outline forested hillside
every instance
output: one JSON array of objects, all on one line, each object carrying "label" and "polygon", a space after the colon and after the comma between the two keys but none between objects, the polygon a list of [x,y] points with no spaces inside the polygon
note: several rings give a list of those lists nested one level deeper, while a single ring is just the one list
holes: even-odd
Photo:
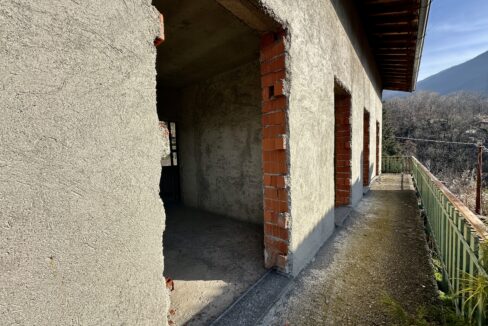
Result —
[{"label": "forested hillside", "polygon": [[[420,92],[407,97],[388,99],[384,104],[383,150],[385,155],[393,155],[397,154],[414,155],[425,165],[454,192],[465,199],[466,203],[471,206],[469,195],[470,188],[474,187],[474,170],[476,166],[476,146],[463,144],[452,144],[448,142],[476,143],[480,142],[488,147],[488,97],[471,93],[459,93],[448,95],[441,95],[434,93]],[[400,137],[435,140],[444,141],[440,143],[423,141],[399,140],[394,137]],[[488,172],[488,153],[485,152],[484,171]],[[485,184],[488,185],[486,177],[488,173],[484,173]]]}]

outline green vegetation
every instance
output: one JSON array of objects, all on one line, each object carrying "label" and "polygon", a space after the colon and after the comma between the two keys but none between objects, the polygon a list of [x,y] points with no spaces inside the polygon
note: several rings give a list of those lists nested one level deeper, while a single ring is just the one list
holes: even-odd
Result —
[{"label": "green vegetation", "polygon": [[[481,306],[484,318],[488,307],[488,275],[479,273],[474,276],[464,272],[461,281],[462,289],[457,293],[451,295],[447,294],[448,289],[447,280],[444,279],[443,267],[441,262],[435,251],[432,251],[432,263],[434,276],[439,288],[439,299],[437,303],[429,306],[420,306],[413,312],[408,310],[399,302],[392,297],[385,294],[383,302],[390,316],[394,319],[397,326],[416,326],[435,325],[450,326],[477,325],[476,320],[475,311]],[[461,299],[464,300],[463,304],[471,307],[470,312],[466,319],[461,316],[457,315],[454,302]],[[484,270],[488,270],[488,256],[481,254],[480,261],[480,265]],[[479,243],[481,252],[488,252],[488,242]]]},{"label": "green vegetation", "polygon": [[457,294],[458,297],[464,294],[466,297],[464,304],[472,307],[471,311],[470,309],[469,319],[474,319],[474,314],[477,309],[481,308],[482,315],[485,316],[487,307],[488,297],[488,276],[479,274],[475,275],[471,275],[465,272],[464,275],[461,279],[461,283],[463,287]]},{"label": "green vegetation", "polygon": [[[488,97],[471,93],[458,93],[446,95],[441,95],[434,93],[418,92],[410,96],[389,99],[384,102],[383,129],[383,155],[414,155],[421,162],[472,210],[474,210],[475,198],[475,170],[477,162],[476,147],[472,145],[454,144],[448,142],[475,143],[481,142],[488,147]],[[396,140],[394,136],[410,138],[439,140],[444,142],[435,143],[422,141]],[[484,158],[483,171],[488,172],[488,160]],[[483,173],[484,185],[488,185],[488,173]],[[484,207],[484,211],[488,212],[488,204]]]},{"label": "green vegetation", "polygon": [[[421,139],[431,139],[449,142],[476,143],[481,142],[488,147],[488,97],[469,93],[459,93],[447,95],[441,95],[433,93],[420,92],[408,97],[390,99],[384,102],[384,112],[383,123],[390,127],[394,136]],[[402,154],[414,155],[438,177],[447,176],[459,176],[462,172],[476,168],[476,147],[458,144],[400,141]],[[384,126],[384,137],[391,138]],[[488,162],[485,162],[484,170],[488,172]],[[387,151],[383,155],[390,155]]]},{"label": "green vegetation", "polygon": [[395,138],[395,130],[392,126],[390,120],[390,113],[384,107],[383,110],[382,143],[382,151],[383,155],[390,156],[400,155],[400,149],[399,144]]},{"label": "green vegetation", "polygon": [[431,251],[431,256],[434,276],[439,288],[439,294],[438,301],[434,304],[426,306],[419,306],[414,313],[407,312],[406,307],[388,295],[384,295],[383,303],[390,315],[395,321],[397,326],[423,326],[427,325],[431,326],[435,325],[444,326],[468,326],[473,325],[470,321],[466,320],[461,316],[457,315],[454,303],[454,297],[446,293],[448,286],[444,277],[442,263],[435,251]]},{"label": "green vegetation", "polygon": [[408,313],[402,305],[391,297],[387,295],[383,299],[383,303],[388,309],[390,313],[395,319],[399,326],[422,325],[429,325],[425,318],[425,310],[422,306],[418,308],[416,314],[412,314]]},{"label": "green vegetation", "polygon": [[439,305],[425,306],[421,306],[416,309],[415,313],[409,313],[404,306],[390,296],[384,295],[383,303],[391,316],[395,321],[395,326],[431,326],[435,325],[450,326],[466,326],[472,325],[457,315],[450,299],[446,301],[440,300]]},{"label": "green vegetation", "polygon": [[[462,287],[462,289],[454,295],[459,298],[465,297],[464,304],[471,307],[468,317],[471,321],[475,319],[475,311],[480,310],[483,317],[486,317],[486,312],[488,309],[488,277],[485,273],[479,273],[479,272],[474,275],[467,273],[463,273],[463,277],[460,279]],[[488,256],[481,254],[479,260],[481,268],[486,272],[488,269]],[[480,253],[488,252],[488,242],[484,242],[480,243]]]}]

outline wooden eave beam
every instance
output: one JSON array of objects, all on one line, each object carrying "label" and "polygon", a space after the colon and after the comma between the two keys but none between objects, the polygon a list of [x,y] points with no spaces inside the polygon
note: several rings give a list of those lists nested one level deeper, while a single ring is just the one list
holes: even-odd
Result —
[{"label": "wooden eave beam", "polygon": [[401,36],[394,34],[388,34],[384,33],[377,31],[379,32],[372,32],[372,34],[377,35],[376,40],[380,41],[389,42],[402,41],[406,43],[410,41],[414,43],[417,37],[417,33],[411,31],[407,32],[407,31],[403,32],[404,35],[408,35],[410,37]]},{"label": "wooden eave beam", "polygon": [[396,38],[398,39],[391,39],[387,40],[379,39],[372,40],[372,45],[376,47],[373,48],[386,48],[384,49],[393,48],[410,48],[415,46],[416,42],[413,40],[407,40],[400,38],[401,39]]},{"label": "wooden eave beam", "polygon": [[372,20],[376,26],[383,25],[397,24],[418,23],[418,19],[416,15],[410,13],[408,14],[392,16],[383,16],[376,17]]},{"label": "wooden eave beam", "polygon": [[381,14],[388,13],[394,14],[399,13],[411,13],[417,11],[419,8],[419,4],[414,1],[387,1],[379,3],[380,2],[375,2],[364,0],[362,0],[363,6],[368,13],[369,14],[373,14],[377,13]]},{"label": "wooden eave beam", "polygon": [[404,51],[403,53],[398,52],[394,53],[381,53],[375,52],[375,55],[384,59],[385,60],[391,59],[394,58],[407,58],[414,57],[414,55],[413,53],[408,51]]},{"label": "wooden eave beam", "polygon": [[386,58],[381,58],[380,57],[379,62],[387,64],[388,63],[407,63],[411,62],[413,58],[397,58],[390,57]]},{"label": "wooden eave beam", "polygon": [[383,69],[380,71],[382,75],[386,75],[401,74],[411,74],[411,72],[405,69],[401,69],[402,68],[398,69]]},{"label": "wooden eave beam", "polygon": [[408,81],[402,79],[398,80],[400,79],[392,79],[384,82],[386,83],[384,84],[388,84],[392,85],[408,83]]},{"label": "wooden eave beam", "polygon": [[411,23],[407,23],[409,24],[395,25],[387,25],[379,26],[375,25],[370,29],[373,34],[395,34],[393,33],[402,34],[416,34],[418,27]]},{"label": "wooden eave beam", "polygon": [[380,66],[385,67],[405,67],[405,64],[403,63],[395,63],[387,62],[389,63],[384,63]]},{"label": "wooden eave beam", "polygon": [[385,84],[408,84],[410,80],[411,79],[407,77],[401,78],[394,78],[396,79],[390,78],[385,78],[384,81]]},{"label": "wooden eave beam", "polygon": [[400,4],[405,2],[405,0],[361,0],[367,5],[377,5],[394,4]]},{"label": "wooden eave beam", "polygon": [[411,74],[382,74],[382,76],[385,81],[390,80],[396,80],[400,79],[401,80],[405,80],[407,78],[411,77]]},{"label": "wooden eave beam", "polygon": [[411,72],[407,71],[393,71],[395,70],[388,71],[384,71],[383,69],[382,74],[382,75],[389,76],[406,76],[411,75]]},{"label": "wooden eave beam", "polygon": [[382,46],[384,47],[376,47],[375,50],[377,52],[385,52],[394,51],[392,52],[401,51],[415,51],[415,48],[411,46],[410,47],[394,46],[390,47],[386,47]]},{"label": "wooden eave beam", "polygon": [[388,90],[399,91],[406,91],[405,87],[408,85],[399,86],[395,86],[383,85],[383,88]]},{"label": "wooden eave beam", "polygon": [[411,74],[407,72],[387,72],[389,73],[383,72],[383,74],[382,75],[386,77],[395,77],[401,78],[410,76]]},{"label": "wooden eave beam", "polygon": [[423,18],[421,16],[422,8],[424,8],[423,0],[355,0],[360,15],[363,21],[364,27],[368,36],[371,49],[376,61],[383,83],[387,88],[408,91],[413,88],[412,84],[416,76],[414,68],[418,59],[417,53],[419,37],[422,27]]}]

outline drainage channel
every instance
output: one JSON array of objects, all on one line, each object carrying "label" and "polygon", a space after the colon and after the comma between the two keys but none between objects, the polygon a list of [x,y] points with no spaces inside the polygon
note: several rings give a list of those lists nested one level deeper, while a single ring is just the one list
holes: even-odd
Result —
[{"label": "drainage channel", "polygon": [[215,321],[211,323],[211,326],[241,326],[256,325],[289,287],[292,281],[292,278],[283,274],[271,270],[266,273],[253,285],[227,308]]}]

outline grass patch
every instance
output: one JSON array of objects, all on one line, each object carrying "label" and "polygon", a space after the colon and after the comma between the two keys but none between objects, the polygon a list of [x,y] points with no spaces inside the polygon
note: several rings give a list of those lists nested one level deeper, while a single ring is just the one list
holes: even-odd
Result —
[{"label": "grass patch", "polygon": [[420,306],[415,310],[415,313],[411,313],[406,310],[404,306],[389,295],[384,295],[382,302],[384,304],[387,311],[394,321],[394,326],[435,326],[439,325],[444,326],[470,326],[472,324],[461,317],[457,315],[450,298],[444,300],[440,300],[440,305]]}]

